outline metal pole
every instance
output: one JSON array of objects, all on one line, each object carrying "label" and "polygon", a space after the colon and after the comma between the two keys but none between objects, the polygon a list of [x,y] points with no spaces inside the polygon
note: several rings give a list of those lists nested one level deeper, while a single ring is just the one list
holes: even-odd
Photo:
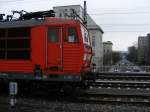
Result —
[{"label": "metal pole", "polygon": [[15,82],[11,81],[10,83],[9,81],[9,89],[10,103],[10,112],[16,112],[15,105],[16,107],[16,96],[18,92],[18,86],[17,82]]},{"label": "metal pole", "polygon": [[87,25],[87,8],[86,1],[84,1],[84,24]]}]

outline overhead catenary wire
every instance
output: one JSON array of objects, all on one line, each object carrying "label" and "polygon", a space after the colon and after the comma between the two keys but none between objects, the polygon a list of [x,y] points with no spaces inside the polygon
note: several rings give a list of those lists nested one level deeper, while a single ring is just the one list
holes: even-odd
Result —
[{"label": "overhead catenary wire", "polygon": [[104,11],[119,11],[132,10],[140,10],[138,9],[143,10],[147,9],[145,10],[150,9],[150,6],[144,6],[142,7],[128,7],[124,8],[126,7],[122,8],[90,8],[90,10],[91,10],[95,11],[93,10]]},{"label": "overhead catenary wire", "polygon": [[33,0],[31,1],[27,0],[29,1],[21,0],[9,0],[7,1],[0,1],[1,4],[5,4],[9,3],[11,5],[17,3],[28,3],[26,4],[31,3],[29,4],[33,3],[37,3],[40,4],[41,2],[45,2],[49,3],[49,0],[45,1],[47,0],[40,1],[42,0]]},{"label": "overhead catenary wire", "polygon": [[97,15],[95,16],[104,15],[131,15],[135,14],[133,15],[142,14],[150,14],[150,12],[106,12],[102,13],[88,13],[91,15],[95,15],[93,16]]},{"label": "overhead catenary wire", "polygon": [[[125,8],[122,8],[123,10],[121,10],[121,8],[120,9],[115,9],[115,10],[112,9],[110,8],[107,8],[107,9],[110,9],[110,12],[105,12],[105,11],[101,13],[89,13],[90,15],[98,16],[98,15],[111,15],[114,14],[117,15],[117,14],[120,15],[120,14],[150,14],[150,12],[124,12],[123,10],[124,10]],[[35,1],[26,1],[26,0],[1,0],[0,2],[2,3],[9,3],[9,2],[25,2],[25,3],[30,3]],[[100,9],[95,9],[95,10],[100,10]],[[42,2],[45,2],[45,1],[42,1]],[[112,11],[115,11],[115,12],[112,12]],[[116,11],[119,11],[119,12],[116,12]],[[120,11],[123,11],[123,12],[120,12]],[[37,1],[37,0],[36,0]],[[40,1],[41,2],[41,1]],[[143,8],[144,8],[144,7]],[[148,7],[147,7],[148,8]],[[138,9],[138,8],[137,9]],[[101,11],[100,12],[101,12]]]},{"label": "overhead catenary wire", "polygon": [[[122,24],[116,24],[118,25],[112,24],[105,24],[107,25],[103,24],[99,24],[95,25],[88,25],[89,27],[98,28],[99,25],[101,29],[102,28],[104,31],[105,32],[150,32],[149,28],[150,30],[150,24],[136,24],[136,27],[135,24],[126,24],[128,25]],[[147,27],[145,28],[143,30],[143,27]],[[137,28],[139,29],[134,29]],[[127,28],[128,26],[128,30]]]},{"label": "overhead catenary wire", "polygon": [[1,0],[0,2],[3,3],[16,2],[21,2],[25,0]]},{"label": "overhead catenary wire", "polygon": [[[149,13],[147,9],[146,11],[145,8],[150,8],[150,7],[138,7],[136,8],[137,7],[133,8],[129,9],[131,8],[106,8],[105,10],[103,9],[95,9],[96,11],[99,10],[99,12],[93,13],[95,12],[89,13],[91,16],[96,16],[111,15],[143,15],[141,14],[149,15],[150,13],[150,11]],[[143,26],[148,27],[150,26],[150,23],[132,24],[134,23],[131,24],[131,23],[124,24],[126,23],[122,24],[123,23],[106,23],[108,24],[102,23],[104,24],[98,24],[98,25],[106,28],[109,27],[139,27]],[[23,2],[27,3],[32,2],[37,0],[30,1],[28,0],[1,0],[0,3],[6,3],[13,2],[11,3]],[[138,9],[143,9],[144,9],[144,11],[142,10],[142,11]],[[131,10],[133,9],[137,9],[138,10]],[[132,32],[136,32],[136,31],[131,31]],[[127,31],[127,32],[131,32],[130,31]],[[89,10],[91,10],[90,8]],[[114,30],[113,32],[115,32]],[[118,32],[117,30],[116,32]],[[138,30],[137,33],[138,32],[139,32]]]},{"label": "overhead catenary wire", "polygon": [[114,33],[112,32],[116,33],[120,32],[118,33],[126,33],[124,32],[131,33],[137,33],[138,32],[149,33],[150,31],[139,31],[141,30],[137,31],[129,31],[123,30],[121,31],[117,30],[111,31],[113,30],[104,30],[104,33],[110,32]]},{"label": "overhead catenary wire", "polygon": [[[141,24],[127,24],[129,23],[125,24],[119,24],[115,23],[117,24],[109,23],[111,24],[98,24],[98,27],[99,26],[103,25],[108,26],[150,26],[150,23],[149,23],[145,24],[147,23]],[[97,25],[88,25],[91,26],[97,26]]]}]

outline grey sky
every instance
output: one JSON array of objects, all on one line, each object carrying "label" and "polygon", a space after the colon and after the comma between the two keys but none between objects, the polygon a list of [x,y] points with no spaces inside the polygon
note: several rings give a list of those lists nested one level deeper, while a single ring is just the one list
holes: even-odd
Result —
[{"label": "grey sky", "polygon": [[[113,48],[115,49],[113,50],[127,50],[127,47],[131,45],[136,41],[137,41],[137,37],[140,35],[146,35],[149,31],[150,33],[150,0],[87,0],[87,4],[88,12],[96,22],[97,24],[101,26],[105,33],[104,32],[103,39],[104,41],[109,40],[111,40],[114,44]],[[48,10],[52,8],[53,6],[72,5],[79,5],[77,4],[83,5],[83,0],[0,0],[0,13],[4,12],[5,13],[10,13],[11,10],[22,10],[33,11]]]}]

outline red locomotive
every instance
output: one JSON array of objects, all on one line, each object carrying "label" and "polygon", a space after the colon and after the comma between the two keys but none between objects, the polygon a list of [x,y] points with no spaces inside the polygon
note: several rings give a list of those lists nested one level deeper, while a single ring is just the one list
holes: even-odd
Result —
[{"label": "red locomotive", "polygon": [[[32,19],[30,14],[31,19],[24,19],[12,21],[4,21],[0,22],[0,78],[21,79],[38,79],[52,81],[61,81],[80,82],[85,79],[82,77],[86,77],[91,70],[90,66],[92,55],[92,49],[89,35],[87,30],[85,26],[78,20],[57,18],[45,17],[41,19]],[[23,17],[28,18],[28,15]]]}]

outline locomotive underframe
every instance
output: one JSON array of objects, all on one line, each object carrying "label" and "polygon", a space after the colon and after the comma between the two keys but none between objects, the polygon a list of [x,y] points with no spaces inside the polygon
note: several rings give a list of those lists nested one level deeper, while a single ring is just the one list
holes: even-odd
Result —
[{"label": "locomotive underframe", "polygon": [[24,73],[9,73],[5,72],[7,73],[0,73],[0,79],[11,80],[35,80],[39,81],[37,80],[42,81],[51,81],[56,82],[54,81],[59,82],[81,82],[86,80],[89,81],[93,80],[94,81],[96,77],[95,76],[93,73],[84,73],[81,75],[71,75],[67,74],[61,75],[54,74],[48,75],[41,75],[37,74],[39,75]]},{"label": "locomotive underframe", "polygon": [[85,73],[81,75],[71,75],[67,74],[61,75],[54,74],[48,75],[44,75],[37,71],[33,74],[17,73],[0,73],[0,81],[4,82],[5,84],[11,82],[11,81],[16,82],[18,83],[19,87],[19,91],[24,91],[25,89],[30,90],[28,93],[37,91],[33,89],[37,88],[37,90],[41,91],[40,87],[41,88],[47,91],[53,91],[53,89],[57,89],[57,91],[59,91],[69,95],[76,94],[80,94],[81,91],[88,88],[88,87],[94,83],[96,77],[95,76],[93,73]]}]

